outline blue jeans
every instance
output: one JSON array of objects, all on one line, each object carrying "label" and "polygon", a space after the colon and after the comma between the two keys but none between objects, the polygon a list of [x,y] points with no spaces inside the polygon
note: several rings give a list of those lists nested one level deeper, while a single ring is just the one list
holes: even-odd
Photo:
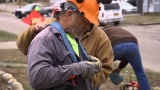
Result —
[{"label": "blue jeans", "polygon": [[113,47],[114,57],[114,61],[118,60],[123,57],[129,62],[133,69],[136,75],[138,83],[139,83],[140,89],[141,90],[150,90],[150,86],[147,78],[145,73],[143,69],[141,58],[138,46],[136,43],[130,42],[126,42],[128,43],[123,43],[116,45]]},{"label": "blue jeans", "polygon": [[97,87],[96,90],[99,90],[99,87]]}]

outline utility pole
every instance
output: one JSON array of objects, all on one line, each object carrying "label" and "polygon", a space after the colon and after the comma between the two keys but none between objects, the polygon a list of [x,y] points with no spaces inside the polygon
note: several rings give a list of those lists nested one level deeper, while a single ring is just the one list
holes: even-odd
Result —
[{"label": "utility pole", "polygon": [[10,0],[5,0],[6,4],[5,12],[6,10],[7,12],[7,5],[9,1]]},{"label": "utility pole", "polygon": [[136,0],[138,10],[138,14],[142,14],[143,12],[143,0]]},{"label": "utility pole", "polygon": [[21,0],[19,0],[19,8],[21,8]]},{"label": "utility pole", "polygon": [[15,0],[12,0],[13,3],[15,3]]}]

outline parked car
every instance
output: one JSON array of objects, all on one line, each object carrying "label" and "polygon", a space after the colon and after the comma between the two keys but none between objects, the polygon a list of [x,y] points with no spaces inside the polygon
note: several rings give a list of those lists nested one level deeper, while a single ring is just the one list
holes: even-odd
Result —
[{"label": "parked car", "polygon": [[129,3],[125,2],[121,2],[123,3],[119,3],[121,10],[122,8],[122,12],[123,14],[132,13],[137,13],[137,7],[134,6]]},{"label": "parked car", "polygon": [[60,8],[61,3],[66,2],[66,0],[54,0],[53,2],[53,6],[57,8]]},{"label": "parked car", "polygon": [[21,18],[25,17],[29,14],[30,14],[31,11],[35,9],[36,6],[39,6],[40,10],[38,12],[42,15],[47,15],[49,18],[52,14],[53,8],[53,6],[45,7],[43,7],[41,3],[31,3],[33,4],[28,4],[24,6],[24,7],[20,9],[16,9],[14,14],[15,14],[16,17]]},{"label": "parked car", "polygon": [[121,11],[120,7],[118,3],[113,3],[111,4],[100,4],[99,15],[98,17],[100,25],[102,25],[106,24],[110,22],[113,22],[115,24],[113,25],[118,25],[120,22],[121,21],[123,20],[122,9]]},{"label": "parked car", "polygon": [[134,6],[137,6],[137,0],[128,0],[127,2]]}]

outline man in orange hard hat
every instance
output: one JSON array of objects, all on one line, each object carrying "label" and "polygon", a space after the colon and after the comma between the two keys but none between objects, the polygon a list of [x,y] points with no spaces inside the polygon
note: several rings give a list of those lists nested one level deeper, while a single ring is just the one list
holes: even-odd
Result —
[{"label": "man in orange hard hat", "polygon": [[[80,60],[81,52],[79,51],[78,50],[79,54],[75,53],[76,57],[79,61],[77,63],[73,63],[72,59],[68,59],[68,54],[64,53],[65,48],[60,46],[62,43],[58,44],[53,42],[58,39],[55,37],[59,37],[58,41],[59,40],[63,41],[63,38],[59,35],[57,31],[52,32],[56,28],[50,25],[48,27],[47,25],[53,22],[55,22],[55,18],[50,19],[43,22],[37,23],[37,24],[22,32],[22,34],[18,37],[17,44],[19,48],[26,56],[27,53],[29,63],[31,63],[32,61],[32,65],[28,64],[30,68],[29,69],[30,72],[39,76],[41,74],[39,73],[37,74],[33,69],[39,70],[43,70],[45,71],[44,67],[38,67],[42,69],[37,69],[31,66],[37,66],[36,64],[40,65],[40,62],[42,62],[33,57],[37,57],[37,54],[41,56],[38,57],[46,56],[42,58],[45,60],[47,54],[52,55],[50,58],[53,58],[54,55],[58,55],[58,57],[54,57],[54,59],[50,61],[51,60],[47,58],[46,62],[51,63],[52,72],[47,74],[46,76],[43,76],[42,82],[41,84],[38,80],[34,80],[34,79],[33,75],[29,74],[30,78],[30,81],[33,88],[39,88],[43,90],[44,86],[46,88],[52,88],[50,89],[45,89],[48,90],[82,90],[88,90],[92,89],[93,90],[98,86],[107,80],[108,76],[112,71],[113,54],[111,44],[108,38],[105,34],[101,29],[97,27],[98,23],[98,11],[99,7],[98,2],[97,0],[93,0],[91,3],[90,0],[68,0],[68,3],[63,3],[61,6],[62,9],[60,13],[56,19],[60,24],[66,33],[67,38],[70,42],[72,46],[72,42],[75,46],[76,44],[68,39],[72,39],[68,37],[76,38],[72,41],[78,41],[77,37],[82,39],[82,43],[83,45],[86,49],[87,54],[91,55],[93,60],[85,61],[82,57]],[[41,39],[43,35],[47,35],[51,36],[52,33],[56,35],[57,36],[52,37],[52,38],[45,36],[44,41],[47,40],[44,44],[50,43],[49,46],[41,46],[44,45],[41,43],[39,44],[34,42]],[[69,78],[76,75],[76,78],[74,78],[78,84],[75,85],[71,84],[68,85],[68,82],[66,82]],[[47,52],[46,51],[43,47],[48,48],[50,48],[48,50],[52,51],[54,54]],[[36,51],[35,48],[40,49],[41,49],[40,51]],[[101,71],[100,70],[101,64],[102,61],[102,69]],[[59,49],[63,51],[58,52],[55,50],[59,50]],[[75,70],[78,74],[73,74]],[[83,74],[78,70],[82,70]],[[66,89],[61,89],[62,86]],[[51,33],[46,34],[47,31]],[[45,52],[41,53],[42,49],[43,52],[45,50]],[[59,68],[55,70],[54,69],[57,67]],[[47,68],[48,72],[49,71],[51,70]],[[91,5],[89,9],[88,5]],[[53,64],[54,68],[53,70],[52,66]],[[64,74],[65,72],[65,76],[61,76]],[[98,57],[97,58],[93,57],[94,56]],[[95,62],[90,62],[92,61],[97,61]],[[69,77],[68,74],[72,76]],[[53,76],[51,78],[51,75],[55,75]],[[62,77],[64,79],[61,81]],[[73,52],[77,52],[76,50]],[[67,55],[67,56],[63,56],[63,55]],[[101,72],[97,72],[95,71],[99,71]],[[57,82],[55,81],[53,80],[57,80]],[[42,31],[39,33],[37,32]],[[47,67],[49,66],[44,65]],[[87,73],[83,73],[86,72],[87,70]],[[71,70],[73,70],[74,67],[74,71]],[[65,69],[65,71],[62,70]],[[79,47],[79,42],[78,45]],[[29,45],[29,50],[28,48]],[[50,78],[49,80],[47,79]]]}]

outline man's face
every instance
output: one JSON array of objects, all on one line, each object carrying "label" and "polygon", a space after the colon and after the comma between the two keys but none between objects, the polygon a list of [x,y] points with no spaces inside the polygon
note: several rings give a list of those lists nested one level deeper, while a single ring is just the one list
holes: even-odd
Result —
[{"label": "man's face", "polygon": [[85,31],[90,29],[90,22],[80,14],[76,13],[77,14],[74,14],[72,19],[70,23],[69,24],[68,28],[70,32],[68,32],[76,38],[78,38],[82,36],[82,35]]}]

